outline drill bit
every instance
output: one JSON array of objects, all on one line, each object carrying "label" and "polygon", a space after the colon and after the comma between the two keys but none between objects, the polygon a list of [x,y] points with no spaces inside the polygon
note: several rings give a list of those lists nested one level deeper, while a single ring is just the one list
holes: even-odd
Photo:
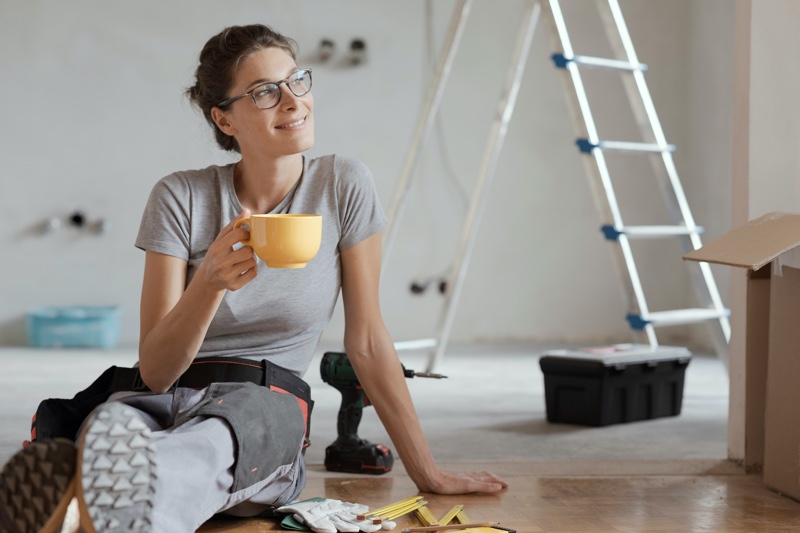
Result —
[{"label": "drill bit", "polygon": [[413,370],[409,369],[403,368],[405,377],[410,378],[417,377],[421,377],[439,379],[447,378],[447,376],[440,374],[436,373],[422,372],[416,372]]}]

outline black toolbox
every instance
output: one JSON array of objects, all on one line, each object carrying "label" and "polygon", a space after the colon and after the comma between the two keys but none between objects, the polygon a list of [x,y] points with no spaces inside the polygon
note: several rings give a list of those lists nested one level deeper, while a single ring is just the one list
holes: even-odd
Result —
[{"label": "black toolbox", "polygon": [[570,350],[555,350],[542,355],[539,362],[544,377],[547,418],[548,422],[600,426],[678,415],[681,411],[685,372],[692,355],[686,348],[629,344],[619,344],[611,346]]}]

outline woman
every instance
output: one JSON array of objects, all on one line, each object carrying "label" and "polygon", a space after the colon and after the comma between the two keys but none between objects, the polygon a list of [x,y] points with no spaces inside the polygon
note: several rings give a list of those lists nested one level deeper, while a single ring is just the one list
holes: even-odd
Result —
[{"label": "woman", "polygon": [[[295,65],[295,42],[261,25],[228,27],[205,44],[189,96],[207,119],[221,148],[242,154],[236,164],[170,174],[154,187],[143,217],[136,245],[146,251],[142,297],[138,379],[147,387],[118,389],[84,422],[78,438],[78,471],[75,486],[84,521],[99,531],[192,531],[217,512],[249,517],[296,499],[306,480],[302,449],[307,440],[307,420],[311,404],[300,377],[307,369],[341,289],[346,321],[344,343],[347,354],[410,476],[420,491],[444,494],[500,491],[507,483],[489,473],[459,474],[442,471],[434,462],[417,419],[396,352],[380,314],[378,298],[381,249],[380,231],[386,222],[368,169],[355,159],[331,155],[309,161],[301,154],[314,144],[314,122],[311,72]],[[302,270],[267,269],[241,241],[247,240],[249,231],[234,224],[252,213],[321,213],[324,232],[319,254]],[[47,453],[54,457],[65,452],[52,443]],[[252,367],[256,377],[231,374]]]}]

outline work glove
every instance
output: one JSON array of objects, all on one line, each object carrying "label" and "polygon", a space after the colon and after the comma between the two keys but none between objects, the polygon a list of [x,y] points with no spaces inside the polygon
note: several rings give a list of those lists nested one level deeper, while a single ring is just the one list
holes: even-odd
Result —
[{"label": "work glove", "polygon": [[299,522],[303,523],[317,533],[372,533],[381,529],[381,524],[373,524],[371,520],[358,520],[357,515],[368,512],[368,506],[332,499],[318,500],[314,499],[289,504],[278,508],[277,512],[292,513],[294,518]]}]

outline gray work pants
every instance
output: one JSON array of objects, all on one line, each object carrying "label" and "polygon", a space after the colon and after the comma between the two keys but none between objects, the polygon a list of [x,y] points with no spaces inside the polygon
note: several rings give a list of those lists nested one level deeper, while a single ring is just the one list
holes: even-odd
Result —
[{"label": "gray work pants", "polygon": [[[291,439],[297,443],[278,442],[284,448],[283,456],[292,458],[267,472],[261,472],[257,478],[242,479],[236,466],[245,444],[240,440],[250,438],[241,431],[235,431],[233,425],[245,427],[229,417],[192,414],[209,402],[214,405],[221,401],[208,397],[212,387],[200,390],[179,388],[172,392],[161,394],[116,393],[108,400],[122,402],[138,410],[143,420],[150,428],[155,446],[158,472],[153,511],[153,533],[169,533],[192,532],[215,514],[222,513],[237,516],[254,516],[272,506],[278,506],[297,499],[305,484],[305,464],[302,452],[302,434],[297,440],[297,431],[292,430]],[[276,394],[263,387],[252,386],[247,389],[248,393]],[[249,442],[251,456],[260,443]]]}]

